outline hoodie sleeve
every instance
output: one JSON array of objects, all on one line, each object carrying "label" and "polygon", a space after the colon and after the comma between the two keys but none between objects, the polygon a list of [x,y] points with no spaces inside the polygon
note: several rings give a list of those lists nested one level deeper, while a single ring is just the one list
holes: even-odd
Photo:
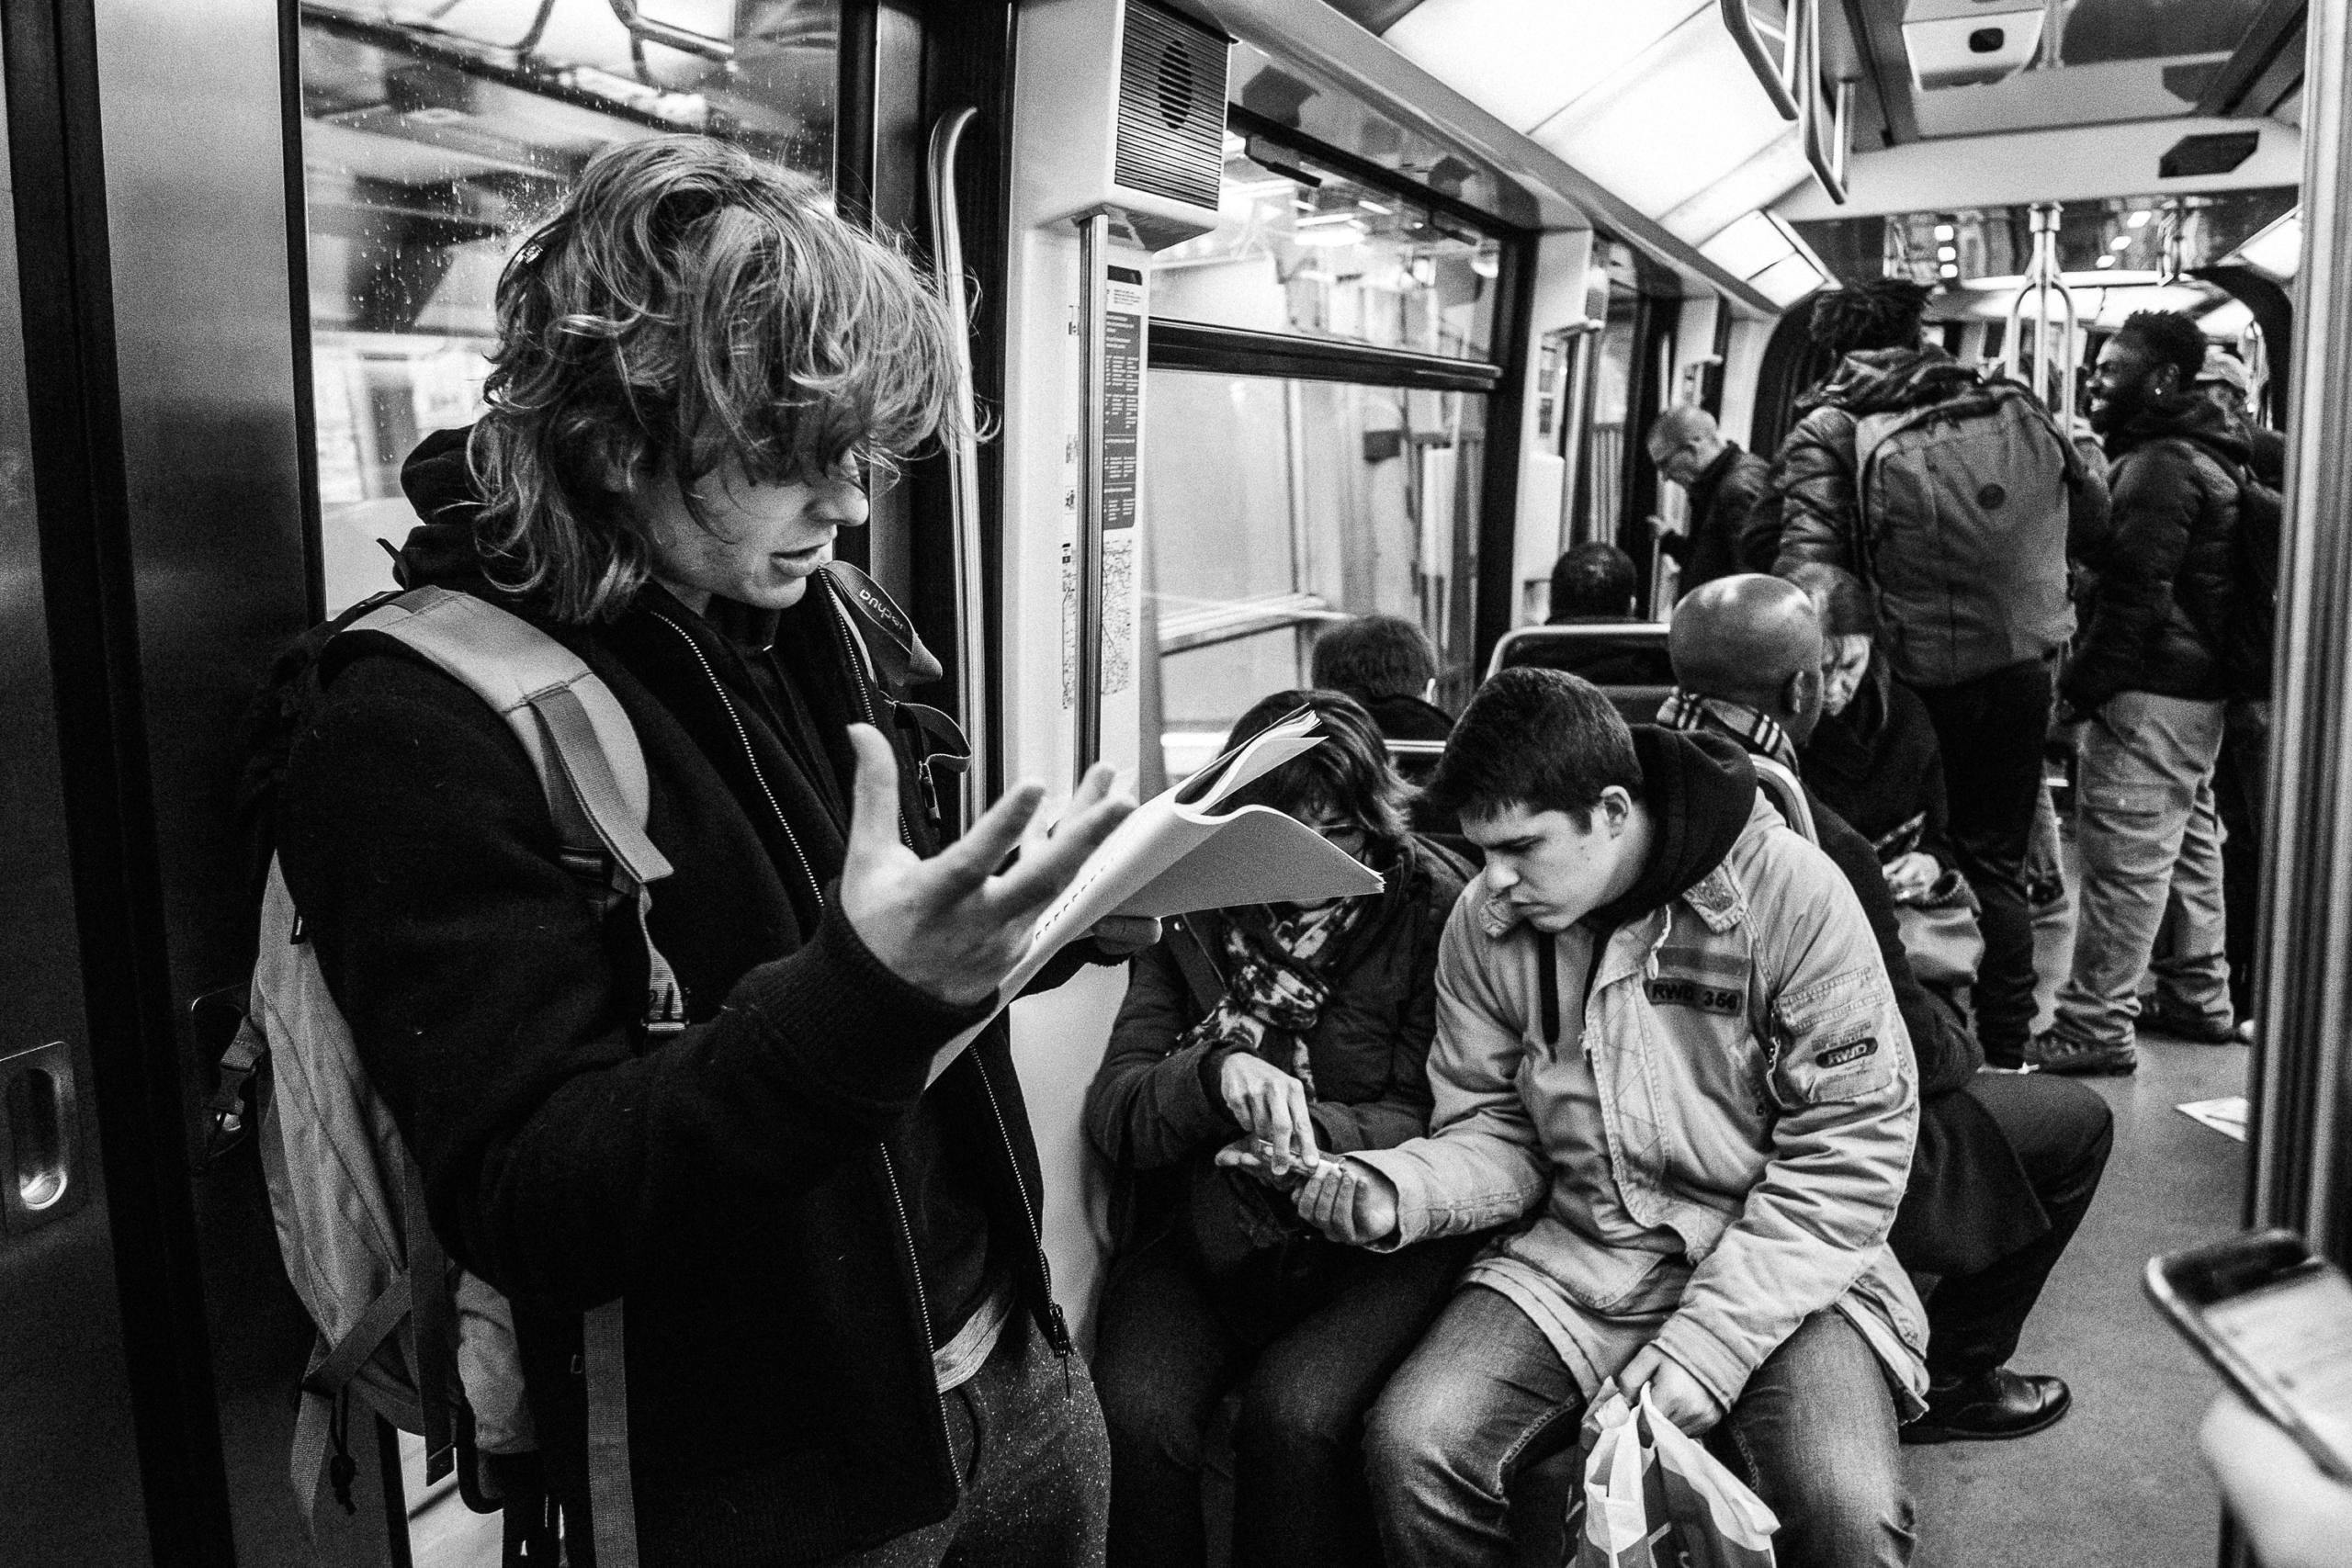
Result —
[{"label": "hoodie sleeve", "polygon": [[326,980],[368,1071],[423,1168],[433,1222],[461,1262],[506,1292],[553,1309],[579,1310],[610,1299],[683,1248],[761,1224],[761,1211],[824,1181],[902,1121],[922,1094],[932,1054],[989,1010],[942,1004],[887,970],[836,910],[794,952],[744,972],[715,1015],[664,1042],[644,1043],[637,1026],[642,942],[630,910],[601,916],[561,864],[539,777],[502,718],[447,677],[404,658],[359,660],[344,673],[290,757],[277,820],[280,862]]},{"label": "hoodie sleeve", "polygon": [[1771,491],[1777,502],[1780,537],[1774,570],[1783,573],[1804,561],[1820,561],[1853,571],[1852,543],[1859,523],[1854,459],[1855,420],[1841,409],[1822,406],[1804,416],[1785,438],[1772,471]]},{"label": "hoodie sleeve", "polygon": [[1430,1135],[1387,1149],[1351,1156],[1386,1177],[1397,1191],[1399,1229],[1374,1250],[1393,1250],[1428,1237],[1475,1233],[1521,1216],[1541,1201],[1550,1187],[1539,1135],[1518,1087],[1526,1008],[1507,998],[1503,978],[1494,971],[1528,947],[1524,937],[1500,943],[1488,941],[1477,930],[1476,882],[1447,920],[1435,974],[1435,1039],[1427,1062],[1433,1100]]},{"label": "hoodie sleeve", "polygon": [[1749,879],[1756,963],[1772,1010],[1765,1026],[1773,1050],[1765,1088],[1776,1110],[1769,1160],[1736,1219],[1698,1267],[1655,1344],[1700,1381],[1727,1410],[1757,1368],[1809,1315],[1837,1302],[1879,1257],[1905,1190],[1917,1123],[1917,1081],[1905,1026],[1863,912],[1834,863],[1793,834],[1773,834]]}]

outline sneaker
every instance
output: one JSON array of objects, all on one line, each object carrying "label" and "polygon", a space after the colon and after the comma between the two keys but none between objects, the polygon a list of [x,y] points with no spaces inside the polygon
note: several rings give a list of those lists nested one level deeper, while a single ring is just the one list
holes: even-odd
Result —
[{"label": "sneaker", "polygon": [[2160,999],[2153,998],[2142,1007],[2136,1027],[2196,1043],[2219,1045],[2237,1043],[2239,1038],[2234,1024],[2216,1021],[2209,1016],[2189,1014]]},{"label": "sneaker", "polygon": [[2136,1047],[2132,1044],[2098,1045],[2075,1040],[2053,1032],[2035,1036],[2027,1048],[2026,1061],[2030,1070],[2071,1076],[2122,1076],[2137,1071]]},{"label": "sneaker", "polygon": [[2043,1430],[2065,1416],[2072,1404],[2067,1384],[2054,1376],[2020,1374],[2002,1366],[1973,1376],[1932,1383],[1927,1393],[1928,1411],[1899,1432],[1905,1444],[1932,1444],[1961,1440],[2004,1440]]}]

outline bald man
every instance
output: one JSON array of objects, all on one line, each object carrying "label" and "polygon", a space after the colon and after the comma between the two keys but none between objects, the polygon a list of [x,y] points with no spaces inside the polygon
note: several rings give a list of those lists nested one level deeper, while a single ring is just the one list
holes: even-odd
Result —
[{"label": "bald man", "polygon": [[[2064,1416],[2072,1399],[2063,1380],[2008,1370],[2025,1320],[2095,1195],[2111,1145],[2111,1114],[2098,1095],[2063,1079],[1983,1072],[1983,1052],[1952,1006],[1917,981],[1903,949],[1896,916],[1873,847],[1807,788],[1819,845],[1846,877],[1867,915],[1918,1062],[1922,1107],[1917,1146],[1889,1243],[1906,1269],[1941,1278],[1928,1303],[1928,1412],[1904,1430],[1905,1442],[2004,1439],[2041,1430]],[[1679,686],[1658,716],[1661,726],[1723,735],[1797,773],[1801,747],[1820,717],[1824,645],[1814,606],[1801,588],[1773,577],[1742,575],[1718,580],[1680,601],[1668,643]]]},{"label": "bald man", "polygon": [[1770,529],[1758,530],[1762,562],[1752,560],[1742,542],[1755,524],[1769,512],[1770,465],[1724,438],[1713,418],[1703,408],[1684,404],[1665,411],[1652,425],[1646,443],[1650,458],[1661,476],[1682,487],[1689,495],[1690,523],[1688,534],[1660,531],[1657,546],[1680,567],[1679,590],[1686,594],[1714,579],[1747,570],[1769,569],[1778,537],[1761,538]]}]

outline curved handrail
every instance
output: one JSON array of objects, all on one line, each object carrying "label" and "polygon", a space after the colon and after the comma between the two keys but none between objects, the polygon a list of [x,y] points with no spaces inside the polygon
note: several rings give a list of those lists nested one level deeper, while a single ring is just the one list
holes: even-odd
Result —
[{"label": "curved handrail", "polygon": [[1792,74],[1795,9],[1805,0],[1791,0],[1789,38],[1784,39],[1781,61],[1774,62],[1749,14],[1747,0],[1720,0],[1720,11],[1726,28],[1782,118],[1793,121],[1801,118],[1799,105],[1787,82]]},{"label": "curved handrail", "polygon": [[[2072,440],[2076,427],[2075,409],[2080,355],[2080,311],[2074,293],[2062,273],[2056,246],[2063,208],[2058,203],[2038,203],[2031,208],[2030,220],[2034,248],[2023,282],[2007,311],[2002,359],[2003,373],[2011,379],[2023,382],[2022,328],[2027,300],[2032,299],[2037,333],[2035,377],[2046,384],[2049,327],[2055,321],[2063,321],[2059,387],[2056,406],[2051,410],[2063,434]],[[2063,308],[2063,315],[2053,317],[2050,305],[2053,297]],[[2042,395],[2042,386],[2034,386],[2037,395]]]},{"label": "curved handrail", "polygon": [[954,174],[963,135],[978,111],[966,106],[946,113],[933,128],[928,156],[930,210],[934,271],[959,331],[953,341],[954,391],[963,434],[949,451],[954,573],[957,611],[957,699],[960,717],[972,751],[961,782],[964,826],[969,827],[985,808],[989,786],[990,716],[988,702],[986,601],[980,534],[980,494],[978,459],[978,428],[969,335],[969,316]]}]

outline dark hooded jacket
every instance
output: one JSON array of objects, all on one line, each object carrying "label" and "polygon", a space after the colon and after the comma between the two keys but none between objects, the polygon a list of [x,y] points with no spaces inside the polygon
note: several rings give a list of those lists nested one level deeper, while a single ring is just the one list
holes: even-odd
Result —
[{"label": "dark hooded jacket", "polygon": [[[2054,656],[2073,629],[2064,600],[2065,559],[2096,548],[2107,535],[2107,489],[2044,416],[2038,417],[2064,475],[2064,537],[2027,536],[2016,517],[2037,517],[2032,498],[2005,499],[1998,485],[1987,486],[1993,517],[2019,536],[1995,542],[1947,534],[1968,516],[1871,520],[1872,561],[1857,558],[1862,525],[1856,439],[1862,421],[1874,415],[1917,413],[1924,419],[1962,421],[1996,412],[2005,400],[2029,397],[2012,384],[1983,377],[1938,349],[1896,349],[1849,355],[1830,379],[1801,402],[1802,417],[1783,442],[1772,472],[1780,530],[1774,570],[1784,574],[1802,561],[1825,561],[1882,584],[1883,649],[1900,677],[1939,685],[2027,659]],[[2007,584],[1981,582],[1973,572],[1955,583],[1952,562],[2015,558],[2016,580]],[[1909,547],[1922,558],[1905,564],[1894,555]]]},{"label": "dark hooded jacket", "polygon": [[1948,870],[1958,863],[1950,838],[1948,807],[1939,739],[1921,698],[1892,677],[1883,660],[1874,657],[1847,708],[1836,715],[1825,713],[1800,751],[1805,784],[1872,845],[1883,861],[1914,851],[1928,853]]},{"label": "dark hooded jacket", "polygon": [[1690,524],[1689,534],[1661,534],[1657,547],[1676,560],[1680,570],[1677,592],[1686,594],[1709,581],[1747,571],[1770,571],[1772,562],[1769,552],[1759,563],[1750,557],[1749,536],[1759,507],[1767,504],[1770,492],[1770,464],[1734,444],[1727,444],[1724,450],[1689,487]]},{"label": "dark hooded jacket", "polygon": [[[629,1432],[642,1559],[648,1564],[797,1563],[866,1547],[946,1517],[962,1485],[930,1359],[955,1307],[928,1298],[984,1255],[1052,1345],[1069,1353],[1036,1227],[1042,1183],[1004,1029],[995,1025],[925,1094],[933,1054],[987,1010],[945,1006],[877,963],[837,906],[854,757],[844,730],[880,703],[823,578],[795,608],[769,617],[716,600],[707,620],[652,585],[614,619],[585,627],[540,624],[601,676],[632,722],[650,776],[647,833],[675,868],[653,891],[650,934],[684,983],[689,1027],[655,1045],[637,1024],[645,945],[628,909],[602,919],[562,863],[537,774],[503,718],[446,675],[369,633],[331,643],[321,699],[294,740],[277,810],[281,862],[332,992],[424,1173],[432,1222],[455,1258],[513,1301],[528,1393],[555,1490],[576,1511],[585,1495],[579,1313],[619,1296],[627,1303]],[[492,595],[470,544],[475,502],[459,432],[429,439],[403,476],[426,523],[402,557],[406,577]],[[900,818],[919,853],[936,844],[904,764]]]},{"label": "dark hooded jacket", "polygon": [[2122,690],[2191,699],[2220,699],[2230,691],[2218,652],[2231,615],[2231,559],[2238,511],[2238,476],[2250,458],[2242,427],[2204,397],[2189,391],[2135,414],[2106,437],[2114,518],[2110,540],[2088,557],[2090,585],[2085,599],[2085,630],[2059,689],[2071,705],[2088,713]]}]

